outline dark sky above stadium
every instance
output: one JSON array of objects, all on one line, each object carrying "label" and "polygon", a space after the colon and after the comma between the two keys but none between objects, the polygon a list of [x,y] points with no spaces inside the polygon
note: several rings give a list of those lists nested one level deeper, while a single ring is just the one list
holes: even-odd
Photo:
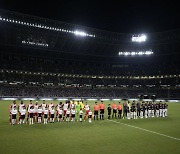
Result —
[{"label": "dark sky above stadium", "polygon": [[25,1],[9,0],[5,0],[0,2],[0,8],[38,16],[57,20],[90,27],[111,31],[116,32],[126,33],[128,32],[132,33],[149,32],[156,32],[163,31],[180,28],[180,17],[178,1],[166,0],[147,1],[123,0],[66,0],[36,1],[31,0]]}]

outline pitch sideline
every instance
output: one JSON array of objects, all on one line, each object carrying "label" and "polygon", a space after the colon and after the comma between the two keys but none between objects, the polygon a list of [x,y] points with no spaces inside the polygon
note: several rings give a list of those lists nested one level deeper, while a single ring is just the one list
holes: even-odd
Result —
[{"label": "pitch sideline", "polygon": [[131,125],[120,122],[112,120],[107,120],[109,121],[120,124],[130,127],[134,128],[148,132],[152,133],[163,136],[169,138],[180,141],[180,139],[178,138],[177,138],[170,136],[160,133],[146,129],[138,127]]}]

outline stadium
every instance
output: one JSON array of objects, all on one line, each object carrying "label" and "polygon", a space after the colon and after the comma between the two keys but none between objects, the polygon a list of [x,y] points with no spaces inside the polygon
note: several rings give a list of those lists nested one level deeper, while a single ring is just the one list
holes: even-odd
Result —
[{"label": "stadium", "polygon": [[[180,29],[174,29],[160,32],[144,33],[123,33],[107,31],[100,29],[78,25],[21,13],[0,9],[0,133],[0,147],[2,154],[9,153],[58,153],[146,153],[180,153],[179,147],[180,145],[180,116],[179,112],[180,106],[180,65],[179,61],[180,55]],[[73,116],[66,116],[58,118],[55,113],[64,112],[58,110],[59,102],[70,104],[68,105],[65,115],[70,107],[74,111],[72,104],[77,106],[80,102],[81,106],[73,122]],[[47,124],[43,123],[44,116],[39,113],[43,103],[47,104],[48,113],[55,116],[49,118]],[[31,106],[28,110],[29,102],[33,104],[38,103],[37,111],[38,115],[31,117]],[[25,110],[25,122],[21,117],[18,112],[21,101]],[[147,118],[142,104],[142,117],[140,114],[141,110],[141,103],[147,105]],[[96,105],[100,105],[99,113],[96,120]],[[119,105],[119,101],[122,113],[118,113],[120,109],[113,106],[115,104]],[[87,103],[89,107],[87,110],[93,113],[85,115]],[[107,108],[112,106],[112,112]],[[51,113],[51,104],[52,103],[53,112]],[[103,112],[101,112],[101,104],[104,104],[102,108]],[[158,113],[162,108],[162,115]],[[29,119],[35,121],[29,123]],[[13,115],[17,115],[14,119]],[[139,116],[137,113],[139,109]],[[82,111],[82,118],[80,111]]]}]

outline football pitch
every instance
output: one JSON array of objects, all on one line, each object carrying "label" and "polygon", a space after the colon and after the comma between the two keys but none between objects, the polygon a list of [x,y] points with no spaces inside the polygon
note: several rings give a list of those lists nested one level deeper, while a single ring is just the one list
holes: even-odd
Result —
[{"label": "football pitch", "polygon": [[[46,125],[42,124],[26,125],[28,124],[20,125],[14,125],[16,126],[9,125],[9,113],[8,109],[12,101],[0,101],[0,154],[7,154],[15,153],[22,154],[20,153],[35,154],[33,153],[42,154],[57,153],[68,154],[82,154],[112,154],[116,153],[143,154],[180,154],[180,103],[168,103],[168,117],[164,118],[133,119],[129,120],[125,119],[115,120],[107,120],[107,109],[105,115],[105,120],[100,121],[92,121],[92,123],[88,123],[88,121],[83,122],[65,123],[67,122],[59,123],[49,123]],[[103,101],[107,108],[108,104],[113,102],[107,101]],[[95,104],[91,101],[88,101],[91,107]],[[56,100],[52,103],[58,103]],[[49,104],[49,100],[45,102]],[[18,104],[21,102],[17,100]],[[27,103],[29,101],[24,101]]]}]

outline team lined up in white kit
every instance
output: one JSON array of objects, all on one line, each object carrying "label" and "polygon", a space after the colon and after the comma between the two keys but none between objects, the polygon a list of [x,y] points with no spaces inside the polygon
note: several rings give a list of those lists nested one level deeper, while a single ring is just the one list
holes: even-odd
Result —
[{"label": "team lined up in white kit", "polygon": [[[51,101],[51,103],[47,105],[44,100],[40,106],[37,102],[34,105],[31,100],[27,107],[27,109],[22,100],[20,104],[19,105],[17,110],[16,100],[15,102],[14,100],[13,104],[11,104],[9,109],[10,111],[10,124],[14,125],[15,124],[21,124],[25,123],[34,124],[34,122],[41,123],[42,123],[42,119],[44,124],[45,124],[49,123],[47,122],[54,123],[55,119],[59,122],[65,121],[68,122],[80,121],[81,122],[86,119],[87,116],[90,123],[92,122],[92,110],[91,112],[90,107],[87,103],[82,107],[81,103],[78,101],[76,105],[73,101],[73,103],[71,103],[68,101],[63,104],[62,102],[55,106]],[[17,122],[17,115],[19,112],[19,119]],[[85,114],[84,114],[84,110],[85,110]],[[27,112],[27,116],[26,118],[26,114]],[[84,115],[84,117],[83,118],[83,113]]]}]

